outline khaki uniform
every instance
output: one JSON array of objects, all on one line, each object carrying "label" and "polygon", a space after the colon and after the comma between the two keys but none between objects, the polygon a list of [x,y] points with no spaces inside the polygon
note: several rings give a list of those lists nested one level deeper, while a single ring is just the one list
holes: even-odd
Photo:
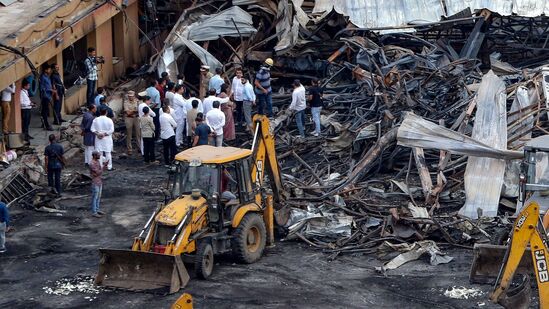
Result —
[{"label": "khaki uniform", "polygon": [[202,101],[206,96],[207,98],[208,94],[209,88],[208,90],[210,78],[214,76],[213,75],[211,72],[207,72],[205,76],[201,74],[200,88],[199,91],[199,97]]},{"label": "khaki uniform", "polygon": [[131,101],[127,99],[124,102],[124,108],[126,131],[126,137],[127,149],[129,153],[133,150],[132,145],[132,140],[134,131],[135,133],[135,137],[138,149],[142,149],[141,143],[142,143],[140,126],[139,122],[138,111],[138,107],[140,103],[137,99]]}]

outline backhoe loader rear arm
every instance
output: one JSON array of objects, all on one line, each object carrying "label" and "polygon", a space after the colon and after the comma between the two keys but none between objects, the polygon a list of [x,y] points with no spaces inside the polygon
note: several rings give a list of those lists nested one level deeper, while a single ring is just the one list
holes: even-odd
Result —
[{"label": "backhoe loader rear arm", "polygon": [[[263,184],[263,177],[266,169],[269,174],[274,201],[279,202],[281,193],[283,192],[281,177],[276,154],[275,143],[275,137],[271,132],[269,126],[269,121],[267,117],[262,115],[255,115],[253,119],[254,125],[254,139],[252,151],[254,151],[254,164],[251,169],[251,176],[252,182],[260,186]],[[260,201],[256,201],[260,205]]]},{"label": "backhoe loader rear arm", "polygon": [[544,243],[537,228],[539,221],[539,206],[536,202],[532,202],[521,211],[513,226],[513,232],[508,255],[501,278],[501,280],[490,297],[493,302],[499,303],[504,296],[504,294],[509,288],[516,270],[529,243],[530,244],[534,270],[538,286],[540,302],[540,308],[545,309],[549,308],[549,264],[547,256],[547,248]]}]

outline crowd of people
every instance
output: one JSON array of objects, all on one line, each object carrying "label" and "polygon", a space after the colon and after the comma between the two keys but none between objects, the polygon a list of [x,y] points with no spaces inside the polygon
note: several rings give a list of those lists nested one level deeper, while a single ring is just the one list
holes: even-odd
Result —
[{"label": "crowd of people", "polygon": [[[122,114],[126,129],[126,151],[131,156],[136,150],[147,164],[157,164],[155,145],[161,143],[164,164],[169,168],[179,150],[200,145],[211,145],[220,147],[224,144],[231,145],[236,138],[237,127],[253,134],[252,112],[273,118],[271,75],[272,59],[267,58],[256,73],[253,80],[248,80],[244,75],[243,68],[236,68],[234,76],[230,80],[219,67],[212,73],[207,65],[200,66],[199,92],[194,93],[180,74],[173,82],[165,71],[157,78],[150,78],[145,91],[138,93],[132,90],[127,91],[124,98]],[[87,109],[82,118],[81,126],[84,149],[84,162],[92,177],[92,213],[99,218],[103,214],[99,209],[102,187],[101,177],[104,170],[114,170],[112,156],[115,112],[108,106],[106,88],[97,87],[97,65],[103,60],[95,55],[95,48],[88,48],[88,56],[84,61],[87,89],[86,93]],[[43,64],[39,82],[39,94],[42,125],[45,130],[52,130],[49,120],[50,108],[53,109],[53,124],[60,124],[65,121],[61,116],[61,107],[65,91],[58,64]],[[304,119],[308,100],[315,125],[313,136],[320,135],[320,115],[323,104],[321,85],[314,79],[308,92],[299,80],[294,80],[293,85],[292,101],[287,111],[294,113],[300,136],[305,137]],[[60,174],[64,166],[63,147],[58,143],[55,135],[51,133],[45,153],[48,182],[54,194],[61,195]],[[24,78],[21,85],[20,101],[23,132],[26,141],[32,139],[29,133],[31,110],[34,106],[29,94],[30,82]],[[12,96],[15,92],[15,84],[1,91],[2,127],[3,133],[9,133],[7,126],[9,119]]]}]

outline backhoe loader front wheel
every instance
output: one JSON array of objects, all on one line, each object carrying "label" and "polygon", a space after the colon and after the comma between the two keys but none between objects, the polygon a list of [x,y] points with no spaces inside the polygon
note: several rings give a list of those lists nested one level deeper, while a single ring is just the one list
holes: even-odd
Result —
[{"label": "backhoe loader front wheel", "polygon": [[203,279],[207,279],[212,274],[214,265],[214,254],[212,246],[208,241],[203,241],[198,244],[198,246],[195,257],[195,264],[194,262],[196,276]]},{"label": "backhoe loader front wheel", "polygon": [[233,253],[238,261],[242,263],[253,263],[261,258],[266,242],[266,229],[265,224],[261,217],[256,213],[249,213],[244,216],[237,228],[233,233],[232,246]]}]

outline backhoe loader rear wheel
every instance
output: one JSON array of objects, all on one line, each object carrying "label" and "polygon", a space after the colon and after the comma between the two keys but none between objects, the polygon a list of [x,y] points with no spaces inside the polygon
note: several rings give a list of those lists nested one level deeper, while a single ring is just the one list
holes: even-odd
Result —
[{"label": "backhoe loader rear wheel", "polygon": [[266,242],[266,230],[265,223],[259,215],[255,213],[246,214],[233,234],[232,247],[233,253],[237,260],[242,263],[253,263],[261,258]]},{"label": "backhoe loader rear wheel", "polygon": [[203,241],[198,244],[198,246],[195,257],[195,264],[194,262],[196,276],[203,279],[207,279],[212,274],[214,265],[214,254],[212,246],[208,241]]}]

